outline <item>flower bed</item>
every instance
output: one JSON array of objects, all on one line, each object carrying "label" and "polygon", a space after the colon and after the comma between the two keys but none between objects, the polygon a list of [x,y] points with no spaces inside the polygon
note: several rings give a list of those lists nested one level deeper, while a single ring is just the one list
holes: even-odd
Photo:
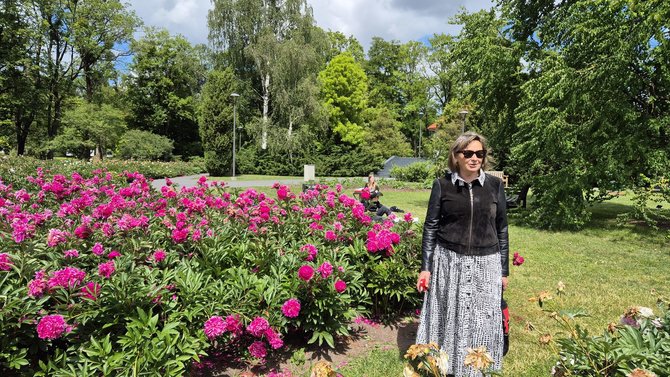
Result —
[{"label": "flower bed", "polygon": [[170,183],[156,192],[142,174],[95,171],[55,175],[38,168],[36,176],[0,184],[0,295],[3,301],[0,318],[0,371],[12,373],[54,375],[133,375],[137,374],[182,375],[206,354],[213,354],[233,360],[261,361],[283,346],[284,336],[304,336],[309,343],[334,345],[334,337],[347,334],[350,321],[360,314],[387,315],[417,305],[419,298],[412,288],[418,266],[419,240],[412,228],[411,213],[396,221],[373,222],[359,202],[341,193],[339,187],[318,186],[313,190],[295,195],[285,186],[276,185],[277,199],[251,189],[237,194],[216,183],[201,179],[198,187],[175,189]]}]

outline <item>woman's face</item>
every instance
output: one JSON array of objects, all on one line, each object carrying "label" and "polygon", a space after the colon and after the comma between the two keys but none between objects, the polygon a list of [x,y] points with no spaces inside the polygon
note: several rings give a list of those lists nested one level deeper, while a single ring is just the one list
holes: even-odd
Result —
[{"label": "woman's face", "polygon": [[369,176],[369,184],[371,185],[375,183],[375,179],[374,176]]},{"label": "woman's face", "polygon": [[478,157],[476,153],[467,159],[462,152],[472,151],[470,152],[478,152],[483,150],[483,147],[480,141],[474,140],[467,145],[463,150],[456,153],[459,170],[459,174],[463,176],[470,176],[474,174],[478,174],[480,169],[482,165],[483,157]]}]

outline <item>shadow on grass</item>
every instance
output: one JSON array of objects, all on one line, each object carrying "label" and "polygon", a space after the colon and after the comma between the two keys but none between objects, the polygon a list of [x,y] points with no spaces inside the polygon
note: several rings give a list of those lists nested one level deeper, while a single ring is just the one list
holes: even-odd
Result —
[{"label": "shadow on grass", "polygon": [[[632,211],[633,207],[632,205],[610,202],[595,203],[590,209],[591,215],[590,221],[578,231],[556,229],[555,232],[578,232],[586,234],[602,234],[603,231],[622,230],[622,234],[621,238],[625,238],[626,234],[633,235],[650,239],[658,239],[659,242],[664,242],[666,232],[670,231],[670,222],[659,221],[657,230],[640,220],[631,219],[621,222],[618,217]],[[530,213],[530,209],[517,208],[509,211],[509,220],[510,224],[527,229],[538,229],[523,219]],[[670,216],[670,210],[662,209],[658,212],[664,216]]]}]

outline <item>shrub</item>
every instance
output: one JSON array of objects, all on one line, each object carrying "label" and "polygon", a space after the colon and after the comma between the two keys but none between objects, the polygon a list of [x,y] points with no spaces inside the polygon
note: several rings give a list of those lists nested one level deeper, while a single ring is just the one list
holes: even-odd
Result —
[{"label": "shrub", "polygon": [[[287,187],[277,185],[277,199],[251,189],[236,194],[203,178],[197,187],[178,190],[169,185],[156,192],[141,173],[112,174],[100,171],[63,175],[41,170],[12,186],[0,184],[0,236],[5,247],[0,255],[0,282],[4,305],[0,323],[0,371],[6,374],[67,375],[186,375],[205,353],[232,360],[256,360],[281,347],[286,333],[306,337],[310,342],[334,344],[334,336],[347,334],[348,325],[354,316],[372,311],[383,315],[414,304],[416,300],[403,290],[418,267],[418,244],[409,221],[373,223],[357,200],[320,185],[296,196]],[[384,279],[403,288],[376,288]],[[397,271],[403,265],[408,271]]]},{"label": "shrub", "polygon": [[395,178],[398,180],[412,182],[423,182],[434,179],[435,175],[435,170],[433,164],[429,162],[416,162],[404,167],[394,166],[391,170],[391,177]]},{"label": "shrub", "polygon": [[138,130],[129,130],[121,138],[118,143],[116,151],[117,156],[124,159],[148,160],[157,161],[155,160],[166,161],[171,160],[174,147],[173,141],[166,137],[146,131]]}]

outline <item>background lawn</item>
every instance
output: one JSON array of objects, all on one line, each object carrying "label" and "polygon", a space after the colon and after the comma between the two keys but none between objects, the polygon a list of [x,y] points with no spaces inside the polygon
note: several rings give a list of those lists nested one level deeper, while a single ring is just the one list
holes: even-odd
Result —
[{"label": "background lawn", "polygon": [[[592,222],[583,231],[543,231],[519,225],[518,214],[512,215],[510,230],[511,253],[518,252],[527,260],[522,266],[511,266],[510,286],[505,296],[510,307],[511,321],[511,349],[504,362],[504,376],[548,376],[555,359],[555,343],[544,347],[537,341],[541,334],[550,333],[557,337],[563,329],[540,308],[537,302],[528,300],[544,290],[548,290],[563,309],[583,308],[590,316],[578,320],[593,335],[601,335],[609,322],[617,322],[620,316],[628,307],[636,305],[647,306],[657,310],[655,303],[658,296],[670,297],[670,247],[666,230],[655,231],[643,226],[631,224],[616,226],[616,215],[630,209],[630,198],[625,196],[594,206]],[[345,376],[402,376],[402,351],[376,349],[366,356],[351,360],[342,371]],[[409,192],[386,190],[382,203],[408,209],[423,219],[429,192],[425,190]],[[556,287],[559,280],[565,284],[565,295],[556,298]],[[666,202],[663,208],[670,208]]]}]

